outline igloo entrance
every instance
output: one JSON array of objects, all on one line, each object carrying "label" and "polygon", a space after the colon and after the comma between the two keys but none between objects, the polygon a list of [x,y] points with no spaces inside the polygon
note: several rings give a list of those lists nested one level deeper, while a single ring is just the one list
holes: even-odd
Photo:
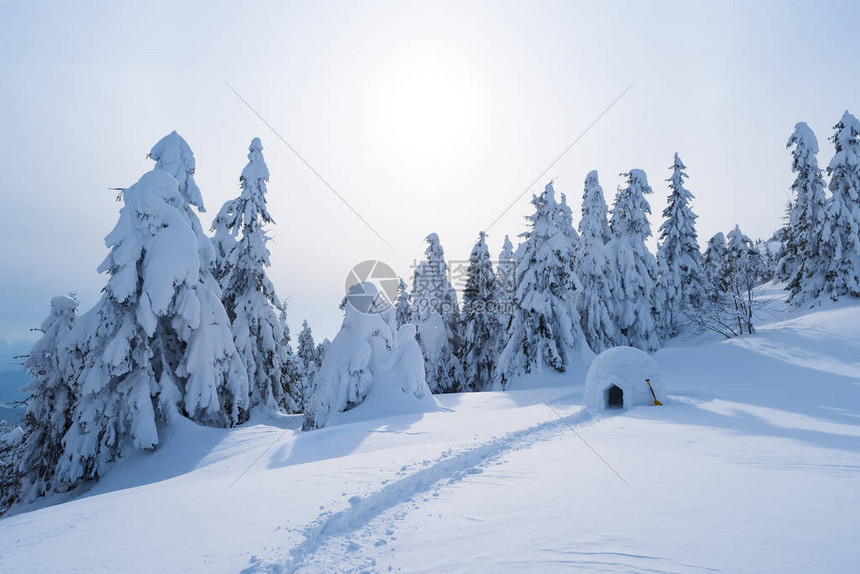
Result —
[{"label": "igloo entrance", "polygon": [[618,385],[613,385],[606,390],[606,408],[624,408],[623,391]]}]

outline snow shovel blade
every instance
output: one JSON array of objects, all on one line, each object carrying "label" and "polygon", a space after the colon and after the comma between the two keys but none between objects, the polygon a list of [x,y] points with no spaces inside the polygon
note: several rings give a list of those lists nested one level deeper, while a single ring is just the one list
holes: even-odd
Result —
[{"label": "snow shovel blade", "polygon": [[651,392],[652,396],[654,400],[654,405],[657,406],[662,406],[662,403],[658,400],[657,399],[652,387],[651,386],[650,379],[646,379],[646,383],[647,383]]}]

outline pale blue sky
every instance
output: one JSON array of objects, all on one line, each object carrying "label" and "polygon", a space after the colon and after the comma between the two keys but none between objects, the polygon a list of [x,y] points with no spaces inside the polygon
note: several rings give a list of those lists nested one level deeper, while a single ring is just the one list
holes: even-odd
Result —
[{"label": "pale blue sky", "polygon": [[[791,179],[785,143],[796,121],[807,121],[819,136],[824,166],[833,152],[826,139],[845,108],[860,113],[858,8],[855,3],[749,2],[569,2],[403,3],[365,2],[121,3],[0,2],[0,127],[0,210],[5,218],[0,230],[0,341],[26,340],[47,313],[49,297],[75,290],[86,309],[95,302],[106,279],[94,271],[106,253],[103,239],[115,223],[119,207],[109,187],[129,186],[151,167],[145,154],[160,137],[176,128],[197,154],[197,177],[209,212],[200,216],[206,226],[223,201],[234,194],[251,137],[261,137],[270,171],[270,208],[275,220],[271,276],[282,297],[289,297],[292,331],[307,317],[319,337],[336,333],[345,274],[356,261],[380,257],[409,278],[413,259],[422,257],[424,235],[437,231],[450,259],[465,259],[476,237],[634,79],[637,85],[547,174],[577,209],[586,172],[597,168],[610,203],[622,171],[636,167],[648,172],[655,215],[663,208],[671,155],[678,150],[688,167],[702,240],[737,223],[752,237],[768,235],[780,225]],[[388,250],[221,82],[228,80],[396,250]],[[492,253],[496,255],[505,233],[519,234],[529,207],[529,193],[489,231]]]}]

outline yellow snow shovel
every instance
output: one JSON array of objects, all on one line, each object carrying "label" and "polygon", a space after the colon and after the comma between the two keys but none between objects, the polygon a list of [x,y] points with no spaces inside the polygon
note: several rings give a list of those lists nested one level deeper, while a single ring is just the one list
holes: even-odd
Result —
[{"label": "yellow snow shovel", "polygon": [[650,382],[650,379],[646,379],[646,383],[647,383],[651,392],[652,396],[654,399],[654,405],[657,406],[662,406],[662,403],[657,399]]}]

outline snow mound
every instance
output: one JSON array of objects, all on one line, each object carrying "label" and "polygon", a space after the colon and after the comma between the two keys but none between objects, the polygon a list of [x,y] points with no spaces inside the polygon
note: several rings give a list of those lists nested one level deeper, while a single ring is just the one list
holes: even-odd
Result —
[{"label": "snow mound", "polygon": [[[638,349],[624,346],[607,349],[592,362],[586,377],[584,401],[589,408],[600,410],[611,408],[627,409],[638,405],[653,405],[654,400],[645,379],[650,379],[651,385],[659,400],[665,399],[661,370],[650,355]],[[612,388],[617,386],[622,392],[620,393]]]},{"label": "snow mound", "polygon": [[342,423],[407,413],[434,411],[437,406],[425,379],[423,354],[415,338],[416,330],[414,325],[406,324],[397,329],[394,308],[384,303],[374,312],[368,309],[369,301],[380,302],[376,286],[366,282],[351,287],[344,304],[345,317],[341,330],[333,341],[314,380],[315,392],[309,408],[305,415],[304,430],[324,427],[336,413],[344,413],[334,418]]},{"label": "snow mound", "polygon": [[415,338],[415,325],[405,324],[396,331],[396,345],[383,355],[375,355],[371,363],[373,379],[367,394],[360,404],[346,411],[333,414],[329,424],[345,424],[407,414],[425,413],[439,410],[439,406],[425,381],[423,354]]}]

